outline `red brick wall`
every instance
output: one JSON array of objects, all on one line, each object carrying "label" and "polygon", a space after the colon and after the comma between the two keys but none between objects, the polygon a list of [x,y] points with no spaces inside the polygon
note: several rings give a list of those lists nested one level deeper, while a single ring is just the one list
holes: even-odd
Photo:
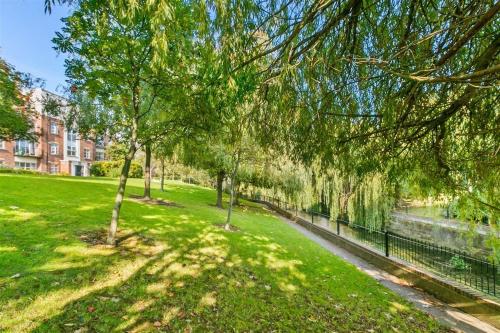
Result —
[{"label": "red brick wall", "polygon": [[[40,166],[39,170],[45,172],[50,172],[50,165],[53,164],[57,165],[60,173],[60,160],[64,158],[64,127],[63,122],[59,120],[51,117],[43,116],[41,120],[41,128],[39,140],[39,147],[42,153],[41,155]],[[50,146],[51,142],[57,144],[58,149],[55,155],[51,154]],[[57,128],[58,129],[57,134],[52,134],[50,126],[52,121],[58,125]]]},{"label": "red brick wall", "polygon": [[[33,122],[35,132],[38,136],[38,141],[36,144],[36,153],[38,157],[37,162],[38,170],[44,172],[50,172],[50,166],[56,164],[58,168],[59,173],[71,174],[72,161],[62,161],[64,158],[64,140],[65,130],[63,122],[55,118],[43,115],[35,118]],[[91,163],[95,161],[96,153],[95,142],[81,138],[80,143],[80,161],[83,163]],[[15,167],[15,159],[13,153],[15,142],[5,142],[5,149],[0,149],[0,162],[3,166],[11,168]],[[52,135],[50,125],[52,121],[58,123],[58,133]],[[57,154],[52,155],[50,149],[50,143],[55,143],[58,147]],[[84,155],[85,148],[90,150],[90,159],[86,159]]]},{"label": "red brick wall", "polygon": [[15,163],[14,162],[14,158],[13,151],[15,144],[14,142],[5,141],[4,143],[5,149],[0,149],[0,165],[4,166],[5,167],[13,168]]}]

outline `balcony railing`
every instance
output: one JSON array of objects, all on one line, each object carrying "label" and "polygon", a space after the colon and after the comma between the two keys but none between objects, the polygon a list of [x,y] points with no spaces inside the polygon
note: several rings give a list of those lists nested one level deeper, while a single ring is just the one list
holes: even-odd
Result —
[{"label": "balcony railing", "polygon": [[19,156],[23,156],[40,157],[41,155],[41,150],[33,147],[24,147],[18,148],[14,147],[13,151],[14,155]]}]

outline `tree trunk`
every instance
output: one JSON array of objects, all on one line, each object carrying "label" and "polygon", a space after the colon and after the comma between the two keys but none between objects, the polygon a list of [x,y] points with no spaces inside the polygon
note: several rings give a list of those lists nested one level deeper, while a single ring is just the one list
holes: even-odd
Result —
[{"label": "tree trunk", "polygon": [[353,182],[348,178],[343,180],[342,191],[339,198],[339,212],[338,219],[349,223],[349,215],[348,213],[349,201],[351,197],[355,192],[359,182]]},{"label": "tree trunk", "polygon": [[124,165],[123,165],[120,177],[118,191],[115,198],[115,203],[113,208],[111,222],[109,228],[107,240],[107,245],[115,245],[115,242],[117,229],[120,211],[123,200],[125,190],[131,163],[133,158],[135,154],[135,142],[131,139],[131,145],[125,159]]},{"label": "tree trunk", "polygon": [[160,188],[161,192],[164,192],[164,187],[165,169],[165,163],[164,158],[161,158],[161,173]]},{"label": "tree trunk", "polygon": [[145,155],[146,153],[145,159],[144,180],[144,198],[148,200],[151,199],[151,146],[152,145],[148,144],[145,147]]},{"label": "tree trunk", "polygon": [[232,210],[234,197],[234,185],[236,180],[236,176],[239,164],[240,158],[240,157],[238,152],[236,163],[231,176],[230,197],[228,212],[227,219],[224,230],[230,230],[230,226]]},{"label": "tree trunk", "polygon": [[217,201],[216,206],[222,209],[223,207],[223,202],[222,204],[223,196],[223,182],[225,174],[226,173],[222,170],[218,170],[220,171],[217,174]]},{"label": "tree trunk", "polygon": [[137,102],[137,97],[134,91],[134,108],[135,116],[132,120],[131,133],[129,149],[125,158],[125,161],[121,172],[119,184],[118,191],[115,198],[115,203],[112,212],[112,216],[109,228],[107,240],[107,245],[115,245],[117,228],[118,224],[120,211],[123,200],[124,195],[129,172],[131,163],[133,159],[137,149],[137,141],[138,121],[137,114],[138,116],[139,105]]},{"label": "tree trunk", "polygon": [[240,188],[240,184],[237,184],[235,191],[234,198],[234,203],[235,205],[239,205],[240,204],[239,200]]}]

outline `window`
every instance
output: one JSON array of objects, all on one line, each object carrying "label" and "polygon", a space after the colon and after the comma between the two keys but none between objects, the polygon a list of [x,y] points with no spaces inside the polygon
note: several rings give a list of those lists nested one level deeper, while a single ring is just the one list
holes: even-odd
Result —
[{"label": "window", "polygon": [[26,140],[16,140],[16,143],[14,151],[16,155],[35,155],[35,147],[33,142],[30,142]]},{"label": "window", "polygon": [[68,146],[67,149],[67,155],[72,157],[76,156],[76,146],[75,146],[71,145],[73,146]]},{"label": "window", "polygon": [[50,130],[51,134],[58,134],[58,126],[56,122],[55,121],[51,121],[50,124]]},{"label": "window", "polygon": [[68,143],[71,142],[76,142],[77,138],[76,132],[75,132],[72,130],[68,130],[67,135],[67,139]]},{"label": "window", "polygon": [[104,147],[104,141],[103,137],[98,137],[96,140],[96,146],[100,147]]},{"label": "window", "polygon": [[104,152],[102,151],[96,151],[96,157],[95,155],[96,161],[103,161],[105,159],[104,154]]},{"label": "window", "polygon": [[55,143],[51,143],[50,146],[50,154],[53,155],[57,155],[58,153],[58,145]]},{"label": "window", "polygon": [[77,138],[76,134],[77,133],[72,130],[68,130],[67,135],[67,156],[74,157],[75,157],[77,153],[76,142]]},{"label": "window", "polygon": [[7,149],[5,148],[6,144],[5,146],[5,141],[0,140],[0,149]]},{"label": "window", "polygon": [[84,158],[87,159],[91,159],[91,154],[90,149],[86,148],[84,150]]},{"label": "window", "polygon": [[15,168],[27,170],[34,170],[37,168],[36,163],[26,162],[15,162]]},{"label": "window", "polygon": [[58,165],[54,164],[51,164],[50,167],[50,174],[57,174],[59,170]]}]

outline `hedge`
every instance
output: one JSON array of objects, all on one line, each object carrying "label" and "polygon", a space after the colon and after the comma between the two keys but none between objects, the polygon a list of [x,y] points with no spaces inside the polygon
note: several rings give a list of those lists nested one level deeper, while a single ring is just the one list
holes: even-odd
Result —
[{"label": "hedge", "polygon": [[[100,161],[92,164],[90,170],[90,174],[93,176],[119,177],[122,169],[123,163],[122,161]],[[138,163],[133,161],[130,166],[129,175],[130,178],[143,178],[143,171],[142,166]]]}]

